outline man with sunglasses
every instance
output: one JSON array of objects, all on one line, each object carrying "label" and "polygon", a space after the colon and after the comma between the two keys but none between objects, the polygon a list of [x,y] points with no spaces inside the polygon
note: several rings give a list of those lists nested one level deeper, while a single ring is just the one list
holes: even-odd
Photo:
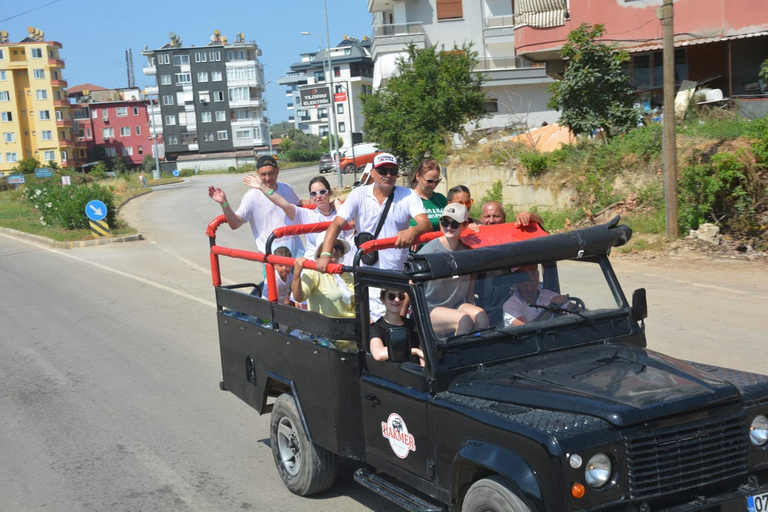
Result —
[{"label": "man with sunglasses", "polygon": [[[325,271],[330,260],[333,243],[346,223],[353,220],[358,233],[375,233],[379,220],[385,212],[387,200],[392,195],[392,201],[377,238],[381,239],[396,237],[395,248],[379,251],[378,260],[373,266],[382,269],[402,271],[408,255],[408,249],[418,236],[431,230],[431,226],[420,198],[413,190],[396,186],[399,170],[396,158],[391,154],[381,152],[374,158],[372,175],[374,184],[355,188],[349,195],[326,233],[317,265],[318,270]],[[378,289],[369,293],[371,300],[371,315],[374,320],[379,318],[384,312],[384,308],[378,296]],[[411,219],[415,219],[417,225],[409,226]]]},{"label": "man with sunglasses", "polygon": [[[220,204],[230,229],[237,229],[247,222],[250,226],[258,251],[263,253],[266,249],[266,242],[269,236],[275,229],[292,223],[283,210],[272,202],[266,196],[277,193],[290,203],[301,207],[301,201],[290,185],[278,182],[279,169],[275,158],[266,154],[257,160],[257,173],[268,192],[252,189],[245,194],[236,212],[234,211],[227,200],[225,192],[220,188],[209,186],[208,191],[209,197]],[[272,250],[282,246],[288,247],[293,255],[304,254],[303,244],[299,236],[290,236],[276,240]]]}]

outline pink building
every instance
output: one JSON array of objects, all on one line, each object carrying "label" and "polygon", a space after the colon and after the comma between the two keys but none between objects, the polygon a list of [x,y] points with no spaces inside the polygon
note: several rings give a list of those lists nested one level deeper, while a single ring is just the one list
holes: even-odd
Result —
[{"label": "pink building", "polygon": [[[606,25],[605,42],[613,42],[628,49],[632,58],[628,70],[640,100],[660,105],[662,85],[662,26],[657,14],[663,0],[515,0],[515,46],[517,55],[539,62],[546,62],[549,75],[558,78],[566,67],[559,52],[569,33],[583,23]],[[707,87],[721,89],[727,97],[760,93],[758,74],[761,62],[768,57],[768,0],[675,0],[674,15],[676,86],[685,78]]]}]

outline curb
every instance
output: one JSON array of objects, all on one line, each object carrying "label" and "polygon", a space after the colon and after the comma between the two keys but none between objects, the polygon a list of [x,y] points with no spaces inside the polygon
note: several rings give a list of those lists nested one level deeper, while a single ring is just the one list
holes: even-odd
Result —
[{"label": "curb", "polygon": [[118,237],[94,239],[90,240],[85,240],[66,242],[56,241],[46,237],[27,233],[8,228],[0,227],[0,233],[4,233],[15,237],[32,241],[56,248],[69,249],[77,247],[85,247],[119,243],[139,241],[144,239],[143,235],[140,233]]}]

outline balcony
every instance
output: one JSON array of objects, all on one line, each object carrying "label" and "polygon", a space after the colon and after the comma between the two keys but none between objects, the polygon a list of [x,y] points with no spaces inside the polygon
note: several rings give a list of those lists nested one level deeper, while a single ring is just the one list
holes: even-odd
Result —
[{"label": "balcony", "polygon": [[71,120],[65,119],[58,119],[60,120],[56,120],[56,126],[59,127],[64,127],[71,126],[72,122]]},{"label": "balcony", "polygon": [[430,46],[428,39],[423,27],[422,23],[417,23],[390,24],[380,25],[373,26],[373,44],[371,50],[374,62],[380,54],[404,52],[410,44],[415,45],[419,50]]},{"label": "balcony", "polygon": [[517,85],[543,83],[547,83],[553,80],[546,75],[546,65],[543,63],[537,63],[531,62],[524,58],[517,56],[507,56],[503,57],[493,57],[479,60],[478,64],[474,70],[484,74],[486,79],[485,86]]},{"label": "balcony", "polygon": [[54,79],[52,80],[51,81],[51,85],[54,86],[65,88],[68,86],[68,82],[66,80],[62,79]]},{"label": "balcony", "polygon": [[48,59],[48,64],[53,67],[61,67],[61,68],[65,67],[65,62],[61,59]]},{"label": "balcony", "polygon": [[145,87],[144,93],[147,95],[155,95],[159,94],[159,90],[158,86],[147,86],[149,87]]},{"label": "balcony", "polygon": [[513,14],[499,16],[489,16],[484,19],[484,35],[487,43],[514,43],[514,28],[515,18]]},{"label": "balcony", "polygon": [[255,107],[260,108],[264,107],[264,103],[262,99],[257,97],[252,97],[249,99],[245,99],[231,100],[229,103],[230,108],[234,108]]},{"label": "balcony", "polygon": [[155,66],[146,66],[142,68],[143,74],[147,76],[155,76],[157,71]]},{"label": "balcony", "polygon": [[67,107],[70,105],[68,101],[64,100],[54,100],[53,103],[54,107],[59,108]]}]

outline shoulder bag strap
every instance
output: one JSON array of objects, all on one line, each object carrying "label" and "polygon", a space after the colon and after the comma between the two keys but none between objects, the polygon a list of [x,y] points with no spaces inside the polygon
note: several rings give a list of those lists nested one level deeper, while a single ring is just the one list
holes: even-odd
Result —
[{"label": "shoulder bag strap", "polygon": [[373,235],[374,239],[378,239],[378,236],[383,226],[383,224],[388,214],[390,208],[393,201],[396,190],[397,187],[394,187],[392,192],[388,198],[387,198],[384,210],[381,215],[377,226],[374,234]]}]

